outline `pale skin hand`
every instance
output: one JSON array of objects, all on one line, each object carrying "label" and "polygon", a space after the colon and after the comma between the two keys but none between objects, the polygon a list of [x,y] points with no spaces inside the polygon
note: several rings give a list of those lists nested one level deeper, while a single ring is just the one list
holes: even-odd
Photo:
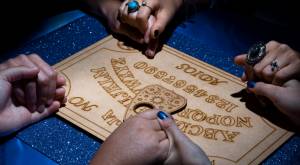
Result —
[{"label": "pale skin hand", "polygon": [[[249,91],[255,94],[260,96],[264,96],[271,100],[274,105],[283,113],[287,116],[296,124],[300,127],[299,117],[300,119],[300,106],[299,102],[300,92],[300,84],[299,80],[300,74],[300,54],[285,44],[281,44],[275,41],[270,41],[266,46],[266,55],[263,60],[254,66],[254,72],[256,76],[260,78],[261,82],[257,82],[254,88],[248,88]],[[235,57],[235,63],[246,68],[247,68],[246,58],[246,54]],[[274,59],[277,59],[280,69],[272,72],[270,64]],[[247,69],[246,70],[242,77],[242,81],[247,81],[249,76],[247,74]]]},{"label": "pale skin hand", "polygon": [[45,108],[52,104],[53,100],[59,100],[62,104],[66,102],[65,94],[65,90],[63,87],[65,84],[65,80],[62,76],[58,75],[56,71],[39,57],[39,56],[35,54],[27,55],[20,55],[14,58],[10,59],[4,63],[0,64],[0,71],[13,67],[24,66],[32,68],[38,68],[39,72],[36,79],[29,79],[24,82],[20,83],[20,82],[14,84],[14,88],[13,91],[19,103],[26,106],[29,110],[33,111],[38,110],[36,111],[42,112]]},{"label": "pale skin hand", "polygon": [[[261,80],[265,82],[270,83],[277,85],[281,85],[285,83],[287,81],[291,79],[300,79],[300,53],[294,50],[287,45],[279,43],[275,41],[271,41],[266,44],[266,55],[263,59],[263,60],[258,63],[254,66],[254,71],[256,76]],[[247,81],[249,76],[249,75],[245,74],[248,73],[246,61],[246,54],[245,54],[235,57],[235,63],[245,68],[246,69],[242,77],[242,81]],[[279,70],[272,71],[271,68],[271,62],[276,59],[278,61],[279,69]]]},{"label": "pale skin hand", "polygon": [[[131,13],[127,12],[128,8],[126,4],[128,0],[123,2],[119,9],[120,17],[123,22],[128,24],[133,27],[138,29],[144,36],[144,40],[148,47],[145,53],[147,57],[152,58],[154,57],[158,47],[160,34],[163,33],[166,27],[172,19],[175,14],[182,5],[184,0],[163,0],[165,1],[157,0],[145,0],[148,6],[141,6],[137,12]],[[210,2],[207,0],[185,0],[189,3],[197,5],[207,4]],[[140,5],[143,1],[139,0]]]},{"label": "pale skin hand", "polygon": [[203,165],[210,164],[210,162],[205,154],[201,149],[179,130],[174,121],[170,117],[166,119],[162,120],[157,117],[159,110],[152,110],[140,114],[136,117],[130,119],[124,123],[116,130],[113,133],[104,143],[91,162],[91,164],[125,165],[156,164],[176,165],[180,164],[185,165]]},{"label": "pale skin hand", "polygon": [[13,96],[12,92],[13,88],[13,84],[18,81],[23,81],[33,79],[37,77],[40,70],[36,68],[22,67],[11,67],[5,70],[0,71],[0,125],[0,135],[4,136],[13,132],[25,126],[40,120],[45,117],[57,111],[60,106],[60,101],[53,101],[48,107],[44,109],[42,113],[38,112],[36,108],[34,111],[30,110],[24,106],[17,104]]},{"label": "pale skin hand", "polygon": [[157,111],[153,110],[142,113],[135,117],[131,118],[126,121],[110,135],[102,145],[100,149],[96,154],[90,164],[120,165],[138,165],[157,164],[158,162],[162,162],[166,159],[169,149],[169,141],[165,133],[161,128],[156,118]]},{"label": "pale skin hand", "polygon": [[279,110],[287,116],[298,126],[300,126],[300,103],[299,105],[300,97],[300,84],[299,80],[298,80],[293,79],[286,82],[281,86],[277,86],[275,85],[262,82],[257,82],[254,88],[247,88],[256,95],[268,97],[278,109]]},{"label": "pale skin hand", "polygon": [[[150,1],[146,1],[149,7],[143,6],[136,12],[132,13],[128,13],[128,8],[126,5],[127,1],[123,2],[119,9],[120,17],[121,20],[131,26],[139,30],[144,36],[144,40],[148,47],[145,53],[148,58],[153,58],[155,54],[158,47],[159,41],[158,39],[160,34],[162,33],[167,25],[173,17],[178,9],[182,4],[182,0],[166,0],[162,1],[156,0],[152,0]],[[141,0],[140,3],[141,5]]]},{"label": "pale skin hand", "polygon": [[160,124],[162,128],[167,134],[168,138],[170,142],[170,151],[168,157],[163,164],[168,165],[208,165],[211,163],[210,162],[204,151],[198,146],[194,143],[184,134],[181,131],[176,125],[176,124],[172,118],[169,114],[165,113],[168,117],[162,120],[163,119],[158,118]]},{"label": "pale skin hand", "polygon": [[[141,44],[145,43],[148,44],[147,49],[145,53],[147,57],[152,58],[155,56],[158,47],[160,43],[159,37],[173,17],[182,4],[184,0],[163,0],[165,1],[155,0],[147,1],[147,4],[150,8],[143,6],[142,5],[137,13],[128,14],[126,5],[127,1],[115,0],[87,0],[87,1],[94,11],[97,14],[105,17],[111,30],[116,33],[121,34]],[[208,4],[210,0],[185,0],[192,4],[199,5]],[[139,0],[141,5],[142,0]]]}]

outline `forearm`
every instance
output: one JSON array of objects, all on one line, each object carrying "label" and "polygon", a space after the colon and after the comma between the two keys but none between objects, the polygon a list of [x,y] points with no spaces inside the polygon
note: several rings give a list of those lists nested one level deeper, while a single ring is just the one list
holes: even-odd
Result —
[{"label": "forearm", "polygon": [[99,151],[97,151],[97,153],[93,156],[95,157],[91,160],[90,165],[99,165],[103,164],[108,165],[121,165],[116,159],[110,156],[110,153],[106,153],[101,150],[102,149],[101,147]]}]

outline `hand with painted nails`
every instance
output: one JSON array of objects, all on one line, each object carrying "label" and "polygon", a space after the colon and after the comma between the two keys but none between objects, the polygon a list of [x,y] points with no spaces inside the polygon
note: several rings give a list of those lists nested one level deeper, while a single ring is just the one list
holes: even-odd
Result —
[{"label": "hand with painted nails", "polygon": [[[119,9],[119,15],[122,22],[127,24],[136,29],[142,34],[144,35],[143,41],[147,44],[147,48],[144,54],[149,58],[153,58],[157,52],[160,42],[160,37],[169,23],[171,22],[174,16],[179,10],[183,5],[184,0],[137,0],[140,6],[138,10],[134,12],[128,12],[128,2],[133,0],[127,0],[122,3]],[[185,3],[189,5],[186,6],[206,6],[209,4],[209,0],[185,0]]]},{"label": "hand with painted nails", "polygon": [[23,66],[31,68],[35,68],[39,69],[38,75],[34,78],[23,81],[19,81],[14,83],[13,92],[16,99],[20,105],[26,106],[29,110],[33,111],[37,111],[41,113],[43,112],[45,108],[46,108],[52,104],[54,100],[60,101],[61,105],[66,102],[65,94],[65,90],[63,87],[65,84],[65,80],[62,76],[58,75],[56,71],[44,61],[36,54],[32,54],[27,56],[25,55],[21,55],[11,59],[4,63],[0,64],[0,72],[9,68]]},{"label": "hand with painted nails", "polygon": [[202,149],[190,140],[177,126],[175,122],[170,115],[162,111],[158,111],[157,115],[161,128],[165,131],[170,142],[170,151],[167,158],[164,163],[166,165],[172,165],[176,164],[177,165],[207,165],[211,164],[208,158]]},{"label": "hand with painted nails", "polygon": [[148,44],[147,50],[145,51],[146,57],[153,58],[156,52],[159,45],[159,39],[158,41],[159,36],[164,30],[182,4],[184,0],[163,0],[165,1],[156,0],[146,1],[148,0],[139,1],[140,6],[138,10],[134,12],[128,12],[128,2],[132,0],[127,0],[122,3],[119,9],[120,20],[125,23],[138,30],[144,36],[143,38],[145,43]]},{"label": "hand with painted nails", "polygon": [[[275,85],[281,85],[288,81],[292,79],[300,79],[300,53],[294,50],[287,45],[279,43],[275,41],[271,41],[266,44],[266,54],[264,58],[259,62],[253,66],[254,75],[259,79],[254,81],[262,81],[267,83],[271,83]],[[245,68],[245,71],[242,77],[242,81],[248,81],[250,76],[251,68],[246,62],[246,54],[235,57],[235,63]]]},{"label": "hand with painted nails", "polygon": [[100,150],[96,154],[90,164],[120,165],[138,165],[157,164],[164,161],[168,155],[169,147],[169,141],[165,132],[161,128],[156,115],[159,112],[156,110],[152,110],[141,113],[134,117],[128,119],[115,130],[105,141],[101,146]]},{"label": "hand with painted nails", "polygon": [[281,112],[291,119],[291,121],[295,123],[298,126],[300,126],[300,102],[300,81],[298,80],[293,79],[286,82],[281,86],[279,86],[267,83],[261,82],[248,81],[247,84],[248,90],[256,95],[261,96],[267,97]]},{"label": "hand with painted nails", "polygon": [[52,103],[42,110],[44,112],[37,112],[36,110],[32,110],[28,109],[25,105],[19,104],[15,98],[13,92],[14,85],[21,81],[27,82],[37,78],[40,71],[37,67],[28,67],[21,66],[17,67],[9,67],[4,70],[0,71],[0,136],[4,136],[9,134],[23,127],[40,120],[45,117],[57,111],[60,106],[60,101],[52,101]]}]

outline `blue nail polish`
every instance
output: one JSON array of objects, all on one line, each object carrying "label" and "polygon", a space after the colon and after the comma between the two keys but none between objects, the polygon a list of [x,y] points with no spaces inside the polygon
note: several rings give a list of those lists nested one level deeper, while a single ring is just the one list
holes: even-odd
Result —
[{"label": "blue nail polish", "polygon": [[247,87],[250,88],[254,88],[256,84],[256,82],[254,81],[248,81],[247,83]]},{"label": "blue nail polish", "polygon": [[167,118],[168,118],[167,114],[162,111],[159,111],[157,114],[158,117],[162,120],[166,119]]}]

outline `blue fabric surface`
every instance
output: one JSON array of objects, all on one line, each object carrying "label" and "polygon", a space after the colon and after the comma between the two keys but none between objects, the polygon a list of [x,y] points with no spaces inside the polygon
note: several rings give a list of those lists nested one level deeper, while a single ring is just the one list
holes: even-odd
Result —
[{"label": "blue fabric surface", "polygon": [[41,165],[39,164],[48,165],[56,165],[58,164],[48,158],[44,155],[38,152],[34,149],[21,141],[17,138],[12,138],[0,146],[0,165],[22,165],[26,163],[26,164],[35,165]]},{"label": "blue fabric surface", "polygon": [[[241,75],[242,69],[233,64],[232,60],[236,54],[245,53],[250,45],[258,40],[266,40],[277,39],[283,41],[291,42],[292,38],[285,38],[274,29],[274,34],[270,31],[257,33],[255,26],[261,27],[262,23],[247,21],[242,18],[234,17],[229,13],[225,13],[221,14],[217,12],[208,11],[199,14],[177,27],[175,31],[167,41],[167,44],[177,49],[231,73],[237,76]],[[101,141],[94,138],[78,128],[58,117],[53,116],[29,127],[18,133],[17,137],[59,164],[87,164],[95,152],[101,145]],[[85,16],[53,32],[48,34],[5,56],[0,57],[2,61],[17,54],[22,53],[28,54],[34,52],[39,54],[50,64],[54,64],[66,58],[80,50],[92,44],[108,35],[104,27],[94,18],[89,16]],[[300,149],[299,151],[300,139],[298,135],[293,137],[266,160],[262,164],[298,164],[300,156]],[[262,29],[268,29],[264,25]]]}]

